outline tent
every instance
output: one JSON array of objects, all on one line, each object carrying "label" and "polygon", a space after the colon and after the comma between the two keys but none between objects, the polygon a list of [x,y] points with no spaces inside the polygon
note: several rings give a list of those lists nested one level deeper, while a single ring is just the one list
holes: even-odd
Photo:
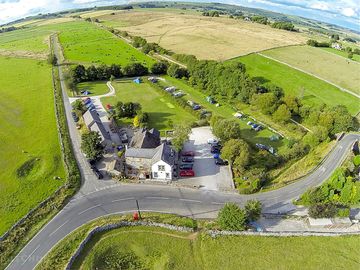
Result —
[{"label": "tent", "polygon": [[83,95],[87,95],[86,96],[92,93],[88,91],[84,91],[83,94]]},{"label": "tent", "polygon": [[273,141],[278,141],[279,140],[279,136],[275,135],[271,135],[273,136],[270,136],[270,140]]},{"label": "tent", "polygon": [[139,78],[134,79],[133,81],[138,84],[142,83],[141,82],[141,78],[137,77]]}]

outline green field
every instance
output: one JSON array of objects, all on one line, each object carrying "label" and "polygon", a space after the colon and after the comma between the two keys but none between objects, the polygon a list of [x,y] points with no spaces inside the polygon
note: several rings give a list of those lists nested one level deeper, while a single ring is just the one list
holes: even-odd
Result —
[{"label": "green field", "polygon": [[84,250],[74,265],[74,269],[110,269],[105,263],[116,262],[126,254],[132,253],[133,257],[131,261],[141,263],[143,268],[138,267],[133,269],[206,269],[211,270],[224,269],[228,270],[251,269],[359,269],[360,265],[359,236],[343,237],[274,237],[252,236],[222,236],[214,239],[204,233],[199,235],[180,233],[164,229],[144,227],[136,227],[134,228],[120,228],[98,235],[86,245]]},{"label": "green field", "polygon": [[[348,57],[348,53],[344,51],[339,50],[332,48],[320,48],[323,50],[337,55],[347,58],[345,59],[349,59]],[[353,57],[354,58],[350,59],[355,61],[360,62],[360,55],[354,54],[353,53]]]},{"label": "green field", "polygon": [[106,84],[106,81],[97,81],[95,82],[85,82],[77,84],[77,88],[79,95],[81,95],[81,91],[88,91],[90,92],[89,96],[103,95],[109,92],[109,89]]},{"label": "green field", "polygon": [[[1,96],[0,107],[0,199],[2,203],[0,209],[0,234],[3,234],[12,225],[40,202],[46,198],[64,183],[64,172],[55,119],[52,82],[50,67],[44,62],[28,59],[4,58],[0,57],[1,74],[0,83],[0,92]],[[53,176],[60,176],[62,180],[54,180]]]},{"label": "green field", "polygon": [[287,94],[296,96],[300,98],[304,104],[317,105],[324,103],[333,106],[340,104],[345,105],[351,114],[355,115],[360,109],[360,105],[357,98],[347,93],[341,91],[337,88],[323,81],[282,64],[256,54],[252,54],[247,56],[241,57],[231,61],[240,61],[246,65],[247,71],[250,75],[262,82],[269,82],[282,87]]},{"label": "green field", "polygon": [[[103,105],[110,104],[114,105],[117,101],[128,102],[137,102],[141,104],[143,111],[149,113],[149,127],[163,130],[172,129],[169,121],[175,124],[183,122],[192,123],[197,119],[196,117],[180,107],[167,96],[165,92],[163,94],[147,83],[136,84],[131,80],[120,80],[112,82],[112,84],[116,90],[116,97],[105,97],[101,99]],[[124,124],[132,122],[132,119],[127,119]]]},{"label": "green field", "polygon": [[339,86],[355,93],[360,94],[360,63],[338,56],[334,54],[330,54],[321,49],[308,46],[289,46],[291,47],[286,47],[269,50],[262,52],[265,55],[288,64],[320,77],[321,78],[329,81]]}]

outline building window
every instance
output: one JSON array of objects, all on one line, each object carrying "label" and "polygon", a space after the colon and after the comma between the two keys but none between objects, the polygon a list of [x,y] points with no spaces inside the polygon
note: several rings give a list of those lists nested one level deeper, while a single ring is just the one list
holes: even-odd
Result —
[{"label": "building window", "polygon": [[158,177],[158,173],[156,172],[153,173],[154,178],[157,178]]},{"label": "building window", "polygon": [[170,173],[166,173],[166,178],[170,178]]},{"label": "building window", "polygon": [[165,165],[158,165],[158,171],[165,171]]}]

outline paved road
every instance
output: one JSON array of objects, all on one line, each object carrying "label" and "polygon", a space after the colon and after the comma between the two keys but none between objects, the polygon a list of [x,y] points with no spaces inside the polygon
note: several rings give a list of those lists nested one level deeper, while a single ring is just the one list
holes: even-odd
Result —
[{"label": "paved road", "polygon": [[[264,204],[264,212],[288,212],[295,208],[290,202],[312,186],[318,185],[329,177],[334,169],[342,162],[348,152],[351,145],[355,140],[360,139],[360,135],[346,135],[336,146],[323,163],[311,174],[302,180],[278,190],[252,195],[240,195],[210,191],[181,188],[170,186],[117,184],[112,181],[98,181],[92,173],[82,154],[79,150],[80,142],[79,136],[70,114],[71,108],[65,89],[64,81],[60,81],[63,89],[64,100],[70,133],[83,180],[82,187],[76,196],[46,225],[40,231],[21,251],[14,259],[6,269],[16,270],[33,269],[44,256],[65,236],[80,226],[98,217],[112,214],[133,212],[136,208],[135,200],[138,200],[142,211],[151,211],[173,213],[198,218],[211,218],[216,216],[217,212],[225,202],[233,201],[241,205],[248,199],[257,198]],[[60,69],[60,78],[64,77]],[[56,49],[58,59],[62,59],[58,54]]]}]

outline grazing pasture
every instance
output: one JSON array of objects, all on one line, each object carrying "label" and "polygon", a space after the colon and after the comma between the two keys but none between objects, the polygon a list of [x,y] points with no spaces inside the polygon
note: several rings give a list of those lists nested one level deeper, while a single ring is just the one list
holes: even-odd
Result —
[{"label": "grazing pasture", "polygon": [[241,57],[231,61],[239,61],[245,64],[249,74],[257,79],[261,82],[269,82],[278,85],[284,89],[285,93],[299,97],[304,104],[315,105],[319,105],[323,103],[333,106],[340,104],[345,105],[351,114],[355,115],[360,109],[359,100],[350,94],[340,90],[334,86],[312,76],[291,68],[278,62],[256,54],[252,54],[247,56]]},{"label": "grazing pasture", "polygon": [[[110,104],[114,105],[117,101],[126,102],[137,102],[141,104],[143,111],[149,113],[149,121],[148,126],[152,128],[156,128],[161,131],[171,129],[173,124],[184,122],[189,123],[193,122],[198,119],[179,106],[166,95],[165,90],[163,95],[160,91],[154,88],[148,83],[135,84],[132,80],[120,80],[118,81],[113,81],[112,84],[116,90],[116,97],[107,97],[101,98],[103,105]],[[125,120],[124,124],[132,122],[132,119],[123,119]]]},{"label": "grazing pasture", "polygon": [[[83,252],[75,263],[75,268],[88,269],[104,269],[117,262],[129,260],[132,264],[137,264],[139,269],[219,269],[238,270],[240,265],[242,269],[263,269],[266,264],[266,269],[341,269],[345,264],[347,269],[359,269],[359,236],[337,237],[275,237],[253,236],[221,236],[213,238],[206,234],[197,235],[188,233],[181,233],[159,228],[136,227],[134,228],[122,228],[99,234],[86,245]],[[333,256],[337,254],[342,256]]]},{"label": "grazing pasture", "polygon": [[293,46],[289,47],[279,48],[262,52],[264,55],[269,56],[277,60],[281,61],[327,80],[341,87],[351,91],[357,94],[360,94],[360,63],[358,63],[337,55],[328,53],[322,49],[306,46]]},{"label": "grazing pasture", "polygon": [[[57,188],[63,184],[65,175],[61,156],[54,109],[53,92],[51,77],[51,68],[43,61],[0,57],[1,74],[0,81],[0,169],[0,199],[1,203],[0,212],[0,236],[31,209],[54,192]],[[55,180],[54,176],[59,176],[60,180]]]},{"label": "grazing pasture", "polygon": [[[331,53],[344,57],[349,60],[348,55],[348,53],[344,51],[335,49],[333,48],[324,48],[326,47],[322,48],[321,49],[330,53]],[[354,54],[353,55],[353,56],[351,60],[355,61],[360,62],[360,55]]]},{"label": "grazing pasture", "polygon": [[274,29],[269,26],[249,22],[241,20],[230,19],[225,17],[213,18],[196,15],[192,15],[186,12],[182,14],[171,12],[164,12],[145,10],[135,10],[116,12],[114,16],[109,14],[96,17],[103,23],[115,28],[127,31],[132,35],[142,36],[149,42],[156,42],[161,46],[177,53],[194,54],[200,59],[225,60],[229,58],[254,52],[286,45],[302,44],[306,42],[306,38],[303,34]]}]

